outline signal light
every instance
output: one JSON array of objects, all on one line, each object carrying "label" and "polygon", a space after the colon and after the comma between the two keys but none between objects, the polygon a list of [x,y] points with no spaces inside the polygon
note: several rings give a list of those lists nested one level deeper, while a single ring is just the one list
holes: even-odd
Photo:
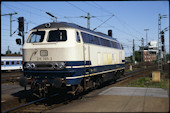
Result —
[{"label": "signal light", "polygon": [[112,30],[108,30],[108,36],[111,36],[112,38]]},{"label": "signal light", "polygon": [[162,46],[162,51],[164,51],[164,46]]},{"label": "signal light", "polygon": [[164,43],[164,35],[161,35],[161,42]]},{"label": "signal light", "polygon": [[23,32],[24,30],[24,17],[19,17],[18,20],[19,25],[18,28],[20,32]]},{"label": "signal light", "polygon": [[21,45],[21,39],[16,39],[16,44]]}]

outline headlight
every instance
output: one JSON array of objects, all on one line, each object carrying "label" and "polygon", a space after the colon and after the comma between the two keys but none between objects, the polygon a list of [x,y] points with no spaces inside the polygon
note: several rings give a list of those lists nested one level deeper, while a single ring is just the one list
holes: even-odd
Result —
[{"label": "headlight", "polygon": [[65,63],[64,62],[60,62],[58,65],[58,67],[61,71],[62,70],[65,68]]},{"label": "headlight", "polygon": [[31,64],[30,63],[26,63],[26,67],[27,69],[31,69]]},{"label": "headlight", "polygon": [[35,69],[36,65],[33,63],[26,63],[25,67],[30,70],[31,69]]},{"label": "headlight", "polygon": [[63,70],[65,67],[65,63],[63,62],[58,62],[60,63],[55,63],[53,64],[53,68],[57,70]]},{"label": "headlight", "polygon": [[31,63],[31,68],[34,69],[35,68],[35,64],[33,63]]},{"label": "headlight", "polygon": [[54,63],[53,66],[54,69],[57,69],[58,65],[58,63]]}]

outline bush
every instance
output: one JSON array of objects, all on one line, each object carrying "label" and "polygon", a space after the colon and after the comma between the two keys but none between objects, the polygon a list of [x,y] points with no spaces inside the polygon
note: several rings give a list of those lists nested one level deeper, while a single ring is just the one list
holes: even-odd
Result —
[{"label": "bush", "polygon": [[142,77],[138,79],[131,82],[126,85],[129,87],[145,87],[156,88],[160,88],[169,89],[169,79],[162,78],[160,82],[153,82],[151,77]]}]

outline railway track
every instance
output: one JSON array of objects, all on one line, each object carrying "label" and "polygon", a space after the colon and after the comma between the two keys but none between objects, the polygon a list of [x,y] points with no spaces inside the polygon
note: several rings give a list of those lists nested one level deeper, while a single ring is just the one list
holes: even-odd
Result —
[{"label": "railway track", "polygon": [[12,72],[1,72],[1,83],[11,83],[18,82],[21,76],[23,76],[23,73],[20,71],[14,71]]},{"label": "railway track", "polygon": [[132,77],[136,75],[141,74],[141,72],[145,71],[146,72],[152,70],[150,69],[155,69],[156,66],[153,66],[147,69],[142,69],[144,68],[131,72],[126,73],[123,75],[124,76],[116,80],[117,82],[123,80],[127,78]]},{"label": "railway track", "polygon": [[[71,100],[66,99],[65,96],[61,96],[57,94],[53,94],[55,95],[52,95],[48,98],[41,98],[37,100],[32,101],[28,103],[24,104],[20,106],[9,109],[3,112],[4,113],[9,112],[7,113],[18,112],[43,112],[47,110],[61,106],[66,103],[69,103],[67,102]],[[136,70],[132,72],[125,73],[122,77],[116,80],[116,82],[111,82],[108,84],[106,85],[116,85],[122,83],[120,82],[124,82],[131,78],[136,77],[139,75],[147,74],[155,69],[156,69],[157,66],[149,66],[149,67],[144,69],[144,68]],[[76,99],[74,100],[73,98],[72,102],[75,101],[76,101]]]},{"label": "railway track", "polygon": [[126,83],[131,80],[138,78],[141,76],[150,76],[152,72],[153,71],[157,70],[157,65],[153,65],[153,66],[146,67],[135,71],[126,73],[125,75],[118,79],[117,78],[115,85],[114,83],[115,87],[117,84],[122,84],[122,82],[126,82]]}]

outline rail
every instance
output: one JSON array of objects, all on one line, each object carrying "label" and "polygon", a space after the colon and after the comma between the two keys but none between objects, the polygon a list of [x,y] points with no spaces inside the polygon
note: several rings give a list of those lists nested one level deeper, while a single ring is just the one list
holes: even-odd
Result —
[{"label": "rail", "polygon": [[[44,100],[48,98],[44,97],[39,99],[38,99],[25,104],[12,108],[2,112],[3,113],[8,113],[21,108],[24,107],[28,106],[29,105],[33,104],[37,102],[43,101]],[[54,94],[49,97],[51,97],[58,96],[58,92],[57,94]]]}]

